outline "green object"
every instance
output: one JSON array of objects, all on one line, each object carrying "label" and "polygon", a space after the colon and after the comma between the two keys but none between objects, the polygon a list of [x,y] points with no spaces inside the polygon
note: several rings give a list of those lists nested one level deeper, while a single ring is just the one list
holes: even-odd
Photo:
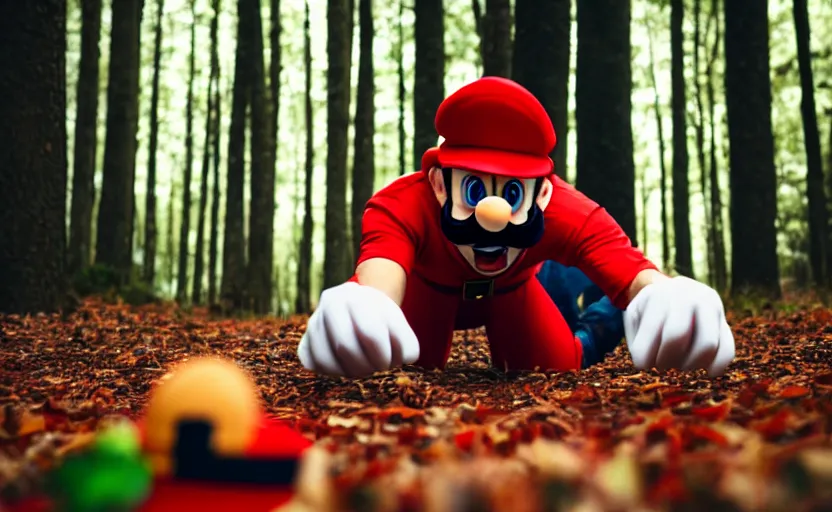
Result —
[{"label": "green object", "polygon": [[136,427],[131,423],[125,421],[117,423],[100,433],[96,438],[94,447],[98,451],[115,455],[119,454],[127,456],[139,456],[141,447],[138,433]]},{"label": "green object", "polygon": [[51,474],[50,485],[51,495],[58,506],[58,510],[65,512],[106,512],[134,510],[145,500],[151,491],[152,481],[152,474],[149,462],[141,454],[138,439],[132,426],[128,424],[114,426],[99,435],[90,450],[69,457]]}]

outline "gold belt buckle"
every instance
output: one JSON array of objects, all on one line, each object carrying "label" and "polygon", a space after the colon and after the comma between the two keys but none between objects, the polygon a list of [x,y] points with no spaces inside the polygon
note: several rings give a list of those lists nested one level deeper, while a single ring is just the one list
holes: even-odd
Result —
[{"label": "gold belt buckle", "polygon": [[479,300],[484,298],[493,296],[494,290],[494,280],[489,279],[487,280],[473,280],[464,282],[463,287],[463,300]]}]

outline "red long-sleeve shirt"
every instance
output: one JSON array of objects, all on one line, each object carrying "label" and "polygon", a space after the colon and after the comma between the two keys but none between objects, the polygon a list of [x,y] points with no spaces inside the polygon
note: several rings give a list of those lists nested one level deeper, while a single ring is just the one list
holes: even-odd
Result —
[{"label": "red long-sleeve shirt", "polygon": [[[552,180],[554,186],[551,200],[544,213],[545,232],[539,243],[523,252],[507,271],[495,278],[495,289],[515,284],[534,276],[544,261],[552,259],[565,265],[579,267],[621,310],[627,307],[629,286],[641,270],[657,268],[630,241],[626,234],[605,210],[559,178],[553,175]],[[420,171],[400,178],[375,194],[367,203],[362,223],[362,240],[357,264],[371,258],[386,258],[399,264],[409,276],[413,271],[436,283],[450,287],[461,287],[465,281],[483,279],[462,256],[459,251],[444,235],[441,228],[441,207],[424,172]]]}]

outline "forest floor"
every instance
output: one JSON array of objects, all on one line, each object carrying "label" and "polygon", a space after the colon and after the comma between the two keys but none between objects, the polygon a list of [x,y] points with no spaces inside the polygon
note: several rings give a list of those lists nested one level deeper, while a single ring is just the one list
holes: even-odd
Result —
[{"label": "forest floor", "polygon": [[91,300],[69,316],[0,317],[0,485],[6,502],[35,491],[44,467],[74,447],[104,418],[113,415],[139,416],[151,385],[175,362],[204,353],[232,357],[255,376],[269,412],[294,423],[310,436],[339,447],[328,463],[334,467],[332,503],[350,503],[353,510],[411,510],[388,503],[446,504],[448,510],[685,510],[831,510],[832,495],[832,310],[809,305],[784,311],[774,307],[757,314],[728,312],[736,336],[737,356],[725,376],[709,380],[704,374],[635,370],[623,345],[601,365],[584,371],[561,374],[526,373],[509,375],[489,370],[487,346],[480,332],[459,333],[448,370],[428,373],[409,367],[358,380],[318,377],[301,368],[294,351],[304,328],[304,318],[257,320],[212,319],[205,311],[184,312],[170,305],[132,307]]}]

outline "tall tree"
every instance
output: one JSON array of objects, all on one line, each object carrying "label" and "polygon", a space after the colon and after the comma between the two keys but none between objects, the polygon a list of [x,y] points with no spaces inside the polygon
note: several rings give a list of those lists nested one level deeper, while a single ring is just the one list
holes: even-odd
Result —
[{"label": "tall tree", "polygon": [[777,238],[775,222],[777,217],[776,180],[771,115],[771,86],[769,62],[768,15],[768,0],[749,2],[741,0],[725,0],[725,88],[730,148],[730,193],[732,265],[732,294],[752,291],[774,297],[780,297],[779,269],[777,255]]},{"label": "tall tree", "polygon": [[190,30],[190,53],[186,108],[185,159],[183,185],[182,213],[180,229],[176,296],[178,301],[186,300],[188,278],[188,264],[190,233],[191,207],[191,191],[193,164],[193,114],[195,71],[196,39],[196,22],[195,0],[190,0],[191,21]]},{"label": "tall tree", "polygon": [[275,154],[278,146],[278,124],[280,105],[280,77],[282,69],[281,56],[282,58],[281,45],[281,37],[282,29],[280,13],[281,0],[270,0],[270,65],[269,70],[270,76],[271,124],[271,133]]},{"label": "tall tree", "polygon": [[304,206],[304,214],[298,260],[297,281],[296,285],[297,291],[295,309],[297,313],[308,313],[311,309],[311,282],[310,278],[312,258],[313,231],[312,190],[314,166],[314,147],[313,128],[314,124],[311,93],[312,77],[312,67],[310,17],[308,0],[304,1],[304,61],[305,83],[305,126],[306,130],[305,151]]},{"label": "tall tree", "polygon": [[213,0],[212,9],[213,13],[210,28],[211,61],[207,97],[207,103],[202,166],[200,182],[200,195],[199,199],[197,237],[194,264],[194,277],[192,285],[192,303],[199,305],[202,301],[202,287],[204,275],[204,250],[206,215],[206,211],[208,200],[208,191],[209,175],[211,171],[212,155],[214,151],[213,140],[217,135],[214,131],[216,114],[214,89],[219,86],[217,78],[218,64],[215,58],[218,52],[217,48],[218,14],[219,16],[218,0]]},{"label": "tall tree", "polygon": [[437,145],[438,136],[433,122],[438,108],[445,96],[444,85],[445,72],[444,17],[443,0],[415,0],[414,8],[415,14],[414,40],[415,44],[414,88],[413,92],[414,110],[413,167],[419,167],[424,151]]},{"label": "tall tree", "polygon": [[[208,303],[212,306],[216,304],[217,296],[217,272],[219,237],[219,216],[221,196],[220,191],[220,150],[221,102],[220,81],[221,71],[219,60],[218,42],[212,47],[211,66],[211,73],[215,78],[212,126],[211,130],[212,144],[212,178],[213,186],[210,227],[208,282]],[[213,11],[217,17],[221,6],[219,0],[213,0]]]},{"label": "tall tree", "polygon": [[630,36],[631,0],[577,0],[577,32],[576,97],[576,129],[578,145],[576,186],[590,198],[606,208],[632,240],[636,244],[635,180],[631,118],[632,102],[631,53]]},{"label": "tall tree", "polygon": [[94,178],[96,166],[97,144],[97,124],[99,96],[100,36],[101,28],[102,6],[101,0],[81,0],[82,16],[81,49],[78,80],[76,88],[76,104],[77,111],[75,123],[73,173],[68,258],[69,271],[73,273],[87,267],[91,259],[92,215],[95,196]]},{"label": "tall tree", "polygon": [[146,199],[145,208],[146,212],[144,258],[142,275],[144,282],[152,286],[155,280],[157,233],[156,210],[156,178],[157,156],[159,124],[158,117],[161,67],[162,23],[164,11],[164,0],[156,0],[156,17],[154,31],[154,45],[153,68],[150,114],[150,134],[148,152],[148,169]]},{"label": "tall tree", "polygon": [[570,75],[571,21],[571,0],[549,0],[545,2],[538,2],[534,0],[515,0],[515,27],[512,78],[525,87],[541,102],[552,120],[558,141],[557,146],[552,155],[556,174],[562,178],[566,179],[569,83]]},{"label": "tall tree", "polygon": [[4,2],[0,11],[0,110],[0,183],[0,263],[0,313],[52,312],[62,307],[67,283],[65,274],[66,240],[65,222],[67,173],[66,82],[66,0],[44,0],[37,2]]},{"label": "tall tree", "polygon": [[[661,255],[662,261],[662,268],[667,272],[670,268],[670,251],[667,206],[667,168],[665,156],[666,150],[659,89],[657,83],[655,68],[655,60],[653,40],[653,29],[648,20],[647,25],[648,47],[650,58],[650,79],[653,90],[654,99],[653,103],[658,139],[659,153],[658,157],[660,170],[660,180],[659,184],[660,196],[661,231],[662,249]],[[643,231],[646,242],[647,232]],[[643,211],[642,216],[647,215]]]},{"label": "tall tree", "polygon": [[673,218],[675,255],[674,259],[676,273],[693,278],[690,219],[688,166],[689,158],[687,145],[686,100],[684,69],[684,0],[671,0],[671,75],[673,134],[673,160],[672,171],[673,193]]},{"label": "tall tree", "polygon": [[715,34],[710,53],[706,65],[706,86],[708,106],[709,138],[710,137],[708,178],[710,189],[709,195],[711,216],[710,229],[710,235],[713,245],[713,265],[714,281],[717,290],[724,291],[727,286],[727,267],[725,251],[721,193],[719,179],[716,137],[715,104],[715,76],[714,67],[718,59],[721,46],[720,4],[719,0],[712,0],[711,12],[709,18],[713,23]]},{"label": "tall tree", "polygon": [[[270,88],[271,142],[271,151],[270,162],[273,176],[276,172],[277,154],[279,143],[279,127],[278,123],[280,108],[280,79],[282,68],[282,62],[281,37],[282,29],[280,11],[280,0],[271,0],[270,5],[270,64],[269,69],[270,77],[269,82]],[[277,301],[279,308],[284,302],[281,298],[282,287],[278,284]],[[280,279],[275,276],[274,282],[281,283]],[[273,226],[272,228],[272,243],[273,241]],[[273,260],[273,255],[268,260]]]},{"label": "tall tree", "polygon": [[806,191],[809,210],[808,214],[810,237],[810,257],[814,282],[818,285],[827,285],[827,269],[828,215],[824,185],[824,179],[820,140],[814,94],[814,82],[812,68],[810,23],[808,13],[807,0],[793,0],[793,10],[802,95],[801,102],[801,109],[807,166],[807,180]]},{"label": "tall tree", "polygon": [[200,304],[202,300],[202,287],[204,275],[204,256],[206,212],[208,197],[208,187],[211,159],[211,136],[213,112],[213,76],[209,76],[203,152],[201,166],[199,199],[197,217],[197,234],[194,258],[194,271],[192,283],[191,300],[192,304]]},{"label": "tall tree", "polygon": [[509,78],[512,70],[512,44],[511,33],[512,25],[511,4],[509,0],[485,0],[486,9],[482,21],[482,46],[483,76],[499,76]]},{"label": "tall tree", "polygon": [[358,257],[362,232],[362,217],[366,203],[372,195],[374,188],[375,169],[374,160],[375,109],[374,98],[375,92],[373,54],[373,40],[374,30],[372,0],[359,0],[359,23],[360,27],[358,83],[356,100],[352,187],[352,204],[353,254]]},{"label": "tall tree", "polygon": [[[696,156],[700,174],[700,188],[703,204],[706,238],[706,245],[708,276],[708,282],[714,285],[714,262],[713,239],[711,235],[711,210],[708,198],[708,186],[705,141],[705,111],[702,84],[701,61],[701,55],[703,48],[703,36],[701,28],[702,8],[702,0],[694,0],[693,12],[694,28],[693,53],[693,69],[694,97],[696,105],[695,130]],[[711,22],[709,17],[704,36],[706,41],[710,32]]]},{"label": "tall tree", "polygon": [[327,141],[325,231],[324,288],[332,287],[348,279],[350,271],[349,255],[351,250],[347,229],[346,185],[347,177],[347,154],[349,115],[350,83],[350,61],[351,33],[350,28],[352,16],[349,0],[327,0]]},{"label": "tall tree", "polygon": [[175,285],[174,281],[176,268],[175,229],[175,200],[177,188],[174,176],[170,173],[170,191],[168,199],[167,212],[165,260],[165,267],[166,273],[165,278],[167,285],[172,287]]},{"label": "tall tree", "polygon": [[110,267],[117,271],[122,282],[126,282],[130,277],[132,266],[132,245],[134,214],[134,187],[139,109],[140,50],[141,22],[144,0],[123,0],[112,4],[112,12],[109,73],[108,74],[106,134],[101,195],[98,212],[96,262]]},{"label": "tall tree", "polygon": [[224,309],[238,310],[243,307],[246,265],[244,228],[244,198],[245,130],[247,99],[250,89],[248,85],[250,45],[250,29],[249,16],[245,14],[245,3],[239,0],[238,7],[237,43],[235,57],[234,79],[228,147],[228,168],[226,180],[226,202],[222,259],[222,278],[220,292]]},{"label": "tall tree", "polygon": [[398,89],[398,132],[399,154],[399,174],[404,175],[406,171],[406,147],[405,111],[406,93],[404,62],[404,33],[403,26],[404,0],[399,0],[399,16],[397,24],[398,33],[396,57],[397,63]]},{"label": "tall tree", "polygon": [[209,190],[209,177],[211,173],[211,166],[216,156],[214,149],[214,141],[219,135],[215,130],[217,113],[216,96],[215,89],[219,87],[218,74],[218,35],[219,0],[212,0],[212,17],[210,27],[210,45],[211,57],[203,153],[202,170],[200,184],[200,195],[198,217],[197,240],[194,267],[194,278],[192,286],[192,302],[198,304],[202,302],[202,288],[204,273],[204,253],[206,214]]},{"label": "tall tree", "polygon": [[476,63],[477,73],[481,74],[483,65],[484,51],[484,38],[482,6],[481,5],[480,0],[472,0],[472,7],[475,25],[475,30],[478,36],[478,49]]},{"label": "tall tree", "polygon": [[273,251],[275,196],[275,163],[272,153],[273,142],[272,130],[274,125],[270,115],[271,107],[266,96],[266,81],[264,60],[263,27],[260,4],[260,0],[244,0],[251,29],[247,35],[250,39],[251,52],[248,62],[250,93],[250,108],[251,134],[250,153],[251,170],[250,191],[251,203],[249,221],[249,263],[247,275],[250,306],[255,313],[264,314],[270,310],[273,282]]}]

